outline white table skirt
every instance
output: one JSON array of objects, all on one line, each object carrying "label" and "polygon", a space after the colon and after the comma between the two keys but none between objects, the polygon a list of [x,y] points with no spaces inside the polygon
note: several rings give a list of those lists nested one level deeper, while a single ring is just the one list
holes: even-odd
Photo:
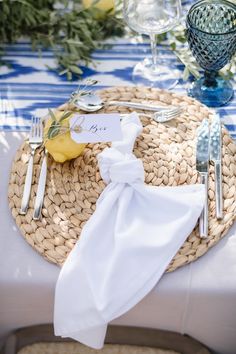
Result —
[{"label": "white table skirt", "polygon": [[[126,314],[117,319],[113,323],[119,325],[128,325],[164,329],[187,334],[202,342],[211,349],[221,354],[236,354],[236,349],[236,223],[221,241],[198,260],[171,273],[164,275],[161,280],[148,296]],[[52,323],[53,317],[54,291],[59,271],[58,267],[45,261],[42,257],[27,244],[17,228],[8,207],[7,192],[10,167],[16,150],[24,137],[22,133],[8,133],[0,132],[0,218],[1,222],[0,233],[0,336],[2,340],[9,332],[21,327],[46,323]]]}]

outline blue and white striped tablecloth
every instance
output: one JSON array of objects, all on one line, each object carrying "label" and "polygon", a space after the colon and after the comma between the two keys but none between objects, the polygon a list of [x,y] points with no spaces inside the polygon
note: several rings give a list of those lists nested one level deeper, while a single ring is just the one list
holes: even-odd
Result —
[{"label": "blue and white striped tablecloth", "polygon": [[[37,115],[41,116],[46,114],[48,108],[54,108],[66,101],[70,96],[71,92],[78,87],[78,79],[68,82],[65,76],[60,76],[55,72],[47,68],[56,66],[53,55],[50,50],[42,50],[40,58],[37,52],[32,52],[30,43],[22,42],[17,44],[6,46],[4,60],[10,64],[9,68],[6,66],[0,67],[0,130],[11,131],[25,131],[29,129],[30,121],[32,115]],[[93,55],[93,63],[88,67],[82,67],[83,71],[83,79],[90,77],[99,81],[97,88],[99,89],[111,86],[132,85],[132,70],[134,65],[143,58],[150,54],[150,50],[149,43],[135,43],[132,40],[120,39],[114,42],[110,42],[111,48],[104,50],[96,50]],[[236,138],[236,97],[226,106],[218,109],[223,121],[233,138]],[[168,46],[162,45],[159,49],[159,55],[162,59],[170,61],[180,73],[180,78],[183,70],[183,65],[177,60],[175,56],[168,48]],[[181,78],[179,83],[172,91],[182,94],[187,94],[186,88],[189,83],[184,83]]]}]

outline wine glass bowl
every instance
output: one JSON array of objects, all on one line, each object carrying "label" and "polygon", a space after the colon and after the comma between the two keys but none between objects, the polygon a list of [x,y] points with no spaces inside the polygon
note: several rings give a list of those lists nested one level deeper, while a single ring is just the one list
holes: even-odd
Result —
[{"label": "wine glass bowl", "polygon": [[125,21],[131,29],[141,34],[150,36],[152,56],[151,58],[146,58],[141,62],[136,65],[133,71],[133,81],[137,84],[142,84],[149,86],[163,88],[169,88],[175,85],[177,81],[173,74],[173,71],[165,63],[161,62],[157,59],[157,52],[155,35],[164,33],[170,30],[177,25],[180,18],[181,8],[180,0],[124,0],[123,5],[123,13]]},{"label": "wine glass bowl", "polygon": [[123,10],[125,19],[130,28],[139,33],[150,35],[151,33],[158,34],[166,32],[173,28],[176,25],[179,18],[179,7],[175,4],[173,0],[165,1],[163,2],[159,0],[127,0],[129,1],[124,0],[124,8]]},{"label": "wine glass bowl", "polygon": [[235,53],[236,49],[236,5],[226,0],[201,0],[193,5],[189,10],[186,21],[186,36],[191,51],[197,62],[204,71],[204,77],[196,80],[190,89],[189,94],[205,104],[212,107],[222,106],[228,102],[233,96],[233,88],[230,82],[225,80],[218,75],[218,71],[224,67],[231,59]]}]

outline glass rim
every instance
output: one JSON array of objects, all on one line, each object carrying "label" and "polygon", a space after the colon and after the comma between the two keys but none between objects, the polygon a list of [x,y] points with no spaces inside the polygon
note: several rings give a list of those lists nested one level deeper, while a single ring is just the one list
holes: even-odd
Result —
[{"label": "glass rim", "polygon": [[193,28],[195,30],[203,33],[208,35],[217,36],[222,36],[229,35],[235,33],[236,33],[236,28],[230,31],[222,33],[211,33],[200,29],[193,25],[192,21],[190,19],[190,13],[197,8],[202,4],[225,4],[229,7],[234,9],[236,14],[236,4],[226,0],[201,0],[192,5],[188,12],[186,19],[187,24]]}]

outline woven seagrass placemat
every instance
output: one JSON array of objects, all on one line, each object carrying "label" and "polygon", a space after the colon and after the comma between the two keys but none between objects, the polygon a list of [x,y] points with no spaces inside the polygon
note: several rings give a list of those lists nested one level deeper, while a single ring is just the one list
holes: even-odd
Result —
[{"label": "woven seagrass placemat", "polygon": [[98,351],[87,347],[79,343],[70,342],[60,343],[52,343],[54,342],[45,343],[35,343],[27,346],[23,348],[15,354],[98,354],[96,353],[105,354],[165,354],[180,354],[182,353],[172,350],[164,349],[149,347],[137,346],[135,345],[105,344],[104,348]]},{"label": "woven seagrass placemat", "polygon": [[[13,216],[22,234],[30,245],[49,261],[61,266],[79,237],[83,226],[95,210],[97,199],[103,190],[105,185],[99,173],[96,155],[104,149],[108,144],[88,144],[83,154],[77,158],[63,164],[56,163],[49,156],[48,163],[48,172],[44,204],[42,211],[42,220],[36,221],[32,220],[34,202],[36,193],[41,160],[41,152],[36,153],[34,175],[29,209],[26,217],[19,214],[30,148],[25,141],[17,152],[12,167],[9,185],[9,205]],[[149,100],[153,103],[180,105],[183,107],[183,111],[177,119],[164,123],[158,123],[149,118],[141,117],[144,128],[142,133],[136,140],[134,152],[137,157],[142,159],[145,170],[145,183],[157,186],[173,186],[199,183],[199,177],[195,166],[196,152],[196,130],[203,118],[211,118],[212,114],[210,110],[195,100],[186,96],[182,96],[162,90],[132,87],[116,87],[100,91],[101,97],[105,100],[130,100],[135,101]],[[181,266],[197,259],[205,253],[225,235],[234,221],[236,213],[236,147],[224,126],[222,130],[223,144],[222,151],[223,159],[222,163],[223,181],[224,217],[221,221],[215,219],[215,205],[214,166],[210,164],[209,175],[209,235],[207,239],[200,239],[197,225],[168,267],[166,271],[172,271]],[[127,108],[109,106],[102,110],[106,112],[119,112],[123,113],[132,112]]]}]

